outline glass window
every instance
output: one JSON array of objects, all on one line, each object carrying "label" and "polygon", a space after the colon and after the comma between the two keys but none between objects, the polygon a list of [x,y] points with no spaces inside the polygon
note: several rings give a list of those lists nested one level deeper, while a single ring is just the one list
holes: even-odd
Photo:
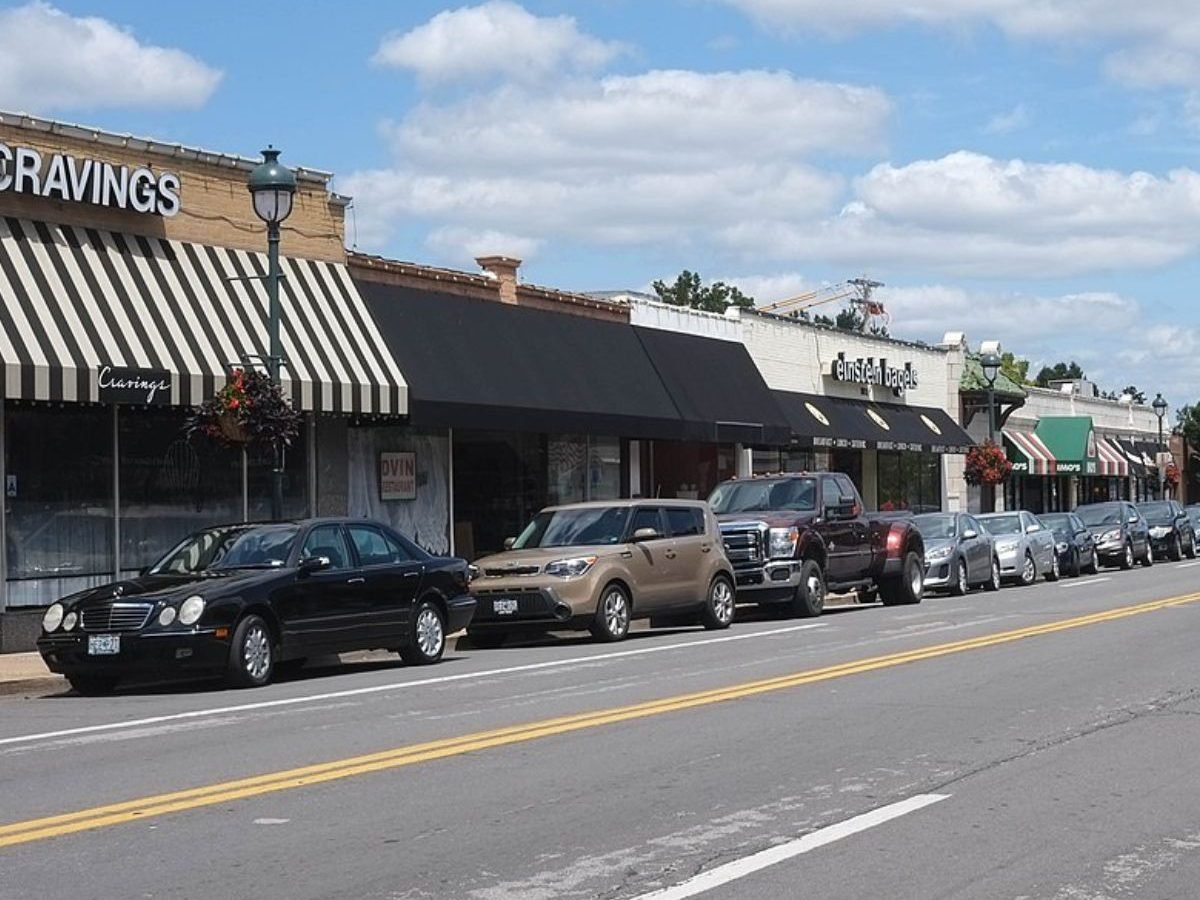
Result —
[{"label": "glass window", "polygon": [[212,564],[213,569],[258,568],[273,568],[285,565],[290,556],[299,530],[298,526],[287,524],[258,526],[240,533],[221,553]]},{"label": "glass window", "polygon": [[630,534],[649,527],[662,534],[663,530],[659,507],[637,507],[634,511],[630,528]]},{"label": "glass window", "polygon": [[941,484],[941,458],[937,454],[927,453],[888,451],[877,451],[877,497],[879,509],[884,511],[909,510],[920,513],[940,511],[942,507]]},{"label": "glass window", "polygon": [[722,514],[757,511],[784,510],[813,511],[816,507],[817,487],[816,478],[761,479],[727,482],[714,489],[708,501],[714,512]]},{"label": "glass window", "polygon": [[621,497],[621,465],[622,451],[620,438],[614,437],[593,437],[588,438],[588,477],[587,500],[613,500]]},{"label": "glass window", "polygon": [[669,507],[665,508],[671,535],[675,537],[686,537],[702,535],[704,531],[704,522],[702,509],[687,507]]},{"label": "glass window", "polygon": [[542,511],[530,522],[513,544],[513,549],[523,549],[545,547],[592,546],[617,544],[623,539],[630,512],[629,506],[613,507],[589,507]]},{"label": "glass window", "polygon": [[398,544],[376,528],[360,525],[350,525],[347,530],[358,554],[359,563],[363,566],[392,565],[407,560],[407,555]]},{"label": "glass window", "polygon": [[835,479],[830,477],[822,478],[822,504],[826,507],[840,504],[841,500],[841,492],[840,487]]},{"label": "glass window", "polygon": [[313,528],[305,540],[300,557],[305,559],[323,557],[330,559],[330,569],[337,570],[349,568],[351,558],[345,540],[342,527],[337,525],[323,525]]}]

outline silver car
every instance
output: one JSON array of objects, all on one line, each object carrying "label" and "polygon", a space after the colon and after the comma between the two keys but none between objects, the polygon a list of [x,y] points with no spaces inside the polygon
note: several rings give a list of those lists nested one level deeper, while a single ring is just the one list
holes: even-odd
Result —
[{"label": "silver car", "polygon": [[966,594],[972,586],[981,585],[987,590],[997,590],[1001,585],[1001,572],[999,560],[994,551],[994,538],[970,515],[958,512],[919,514],[912,519],[925,541],[926,578],[925,585],[928,590],[945,589],[956,595]]},{"label": "silver car", "polygon": [[1050,581],[1058,580],[1060,572],[1053,531],[1047,527],[1032,513],[1023,510],[1018,512],[990,513],[976,518],[994,538],[995,549],[1000,563],[1001,573],[1004,578],[1016,580],[1023,585],[1033,584],[1040,575]]}]

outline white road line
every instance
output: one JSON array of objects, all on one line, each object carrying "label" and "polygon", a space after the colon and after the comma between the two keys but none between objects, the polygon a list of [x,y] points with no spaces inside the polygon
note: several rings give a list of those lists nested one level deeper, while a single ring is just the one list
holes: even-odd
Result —
[{"label": "white road line", "polygon": [[1189,568],[1193,567],[1200,566],[1200,560],[1184,563],[1177,566],[1177,568]]},{"label": "white road line", "polygon": [[1075,588],[1093,585],[1112,580],[1110,576],[1103,576],[1080,581],[1064,582],[1059,584],[1059,587],[1065,589]]},{"label": "white road line", "polygon": [[762,851],[717,867],[676,885],[641,895],[634,900],[683,900],[706,892],[780,863],[932,805],[948,798],[946,794],[923,794],[886,806],[810,833],[801,838]]},{"label": "white road line", "polygon": [[703,647],[718,644],[773,636],[827,627],[828,623],[820,622],[669,644],[609,652],[487,670],[426,678],[303,696],[192,711],[41,733],[0,738],[0,747],[95,733],[138,728],[170,722],[218,716],[402,690],[423,686],[484,679],[535,671],[601,663],[616,659]]}]

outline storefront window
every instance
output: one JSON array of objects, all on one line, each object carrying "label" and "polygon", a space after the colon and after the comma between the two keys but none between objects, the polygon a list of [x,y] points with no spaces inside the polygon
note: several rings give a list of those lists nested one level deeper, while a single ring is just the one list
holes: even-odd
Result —
[{"label": "storefront window", "polygon": [[909,510],[917,513],[939,511],[942,507],[941,484],[941,457],[936,454],[911,452],[877,451],[877,493],[879,509],[883,511]]},{"label": "storefront window", "polygon": [[863,451],[857,449],[835,448],[830,453],[830,470],[848,475],[860,493],[864,495],[863,468]]},{"label": "storefront window", "polygon": [[111,579],[114,571],[112,421],[111,409],[73,405],[69,410],[46,407],[9,407],[5,413],[5,445],[8,602],[13,606],[48,604],[64,594]]},{"label": "storefront window", "polygon": [[785,472],[807,472],[815,470],[814,450],[803,448],[791,448],[784,450],[768,449],[764,450],[758,449],[753,450],[753,473],[757,475]]},{"label": "storefront window", "polygon": [[704,499],[719,483],[736,475],[734,445],[702,444],[657,441],[653,442],[653,477],[650,489],[652,496],[669,498]]}]

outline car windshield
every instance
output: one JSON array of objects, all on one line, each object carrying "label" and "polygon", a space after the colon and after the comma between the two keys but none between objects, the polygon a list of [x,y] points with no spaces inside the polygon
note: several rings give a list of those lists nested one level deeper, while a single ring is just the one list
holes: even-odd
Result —
[{"label": "car windshield", "polygon": [[763,479],[729,482],[718,486],[709,497],[709,503],[715,513],[724,514],[759,511],[787,510],[802,511],[815,511],[818,492],[816,478],[790,478],[786,479]]},{"label": "car windshield", "polygon": [[1139,509],[1149,524],[1168,524],[1174,519],[1174,512],[1170,504],[1165,502],[1153,502],[1139,505]]},{"label": "car windshield", "polygon": [[922,536],[927,539],[943,539],[952,538],[957,535],[957,515],[928,514],[915,516],[913,521]]},{"label": "car windshield", "polygon": [[223,570],[243,568],[271,568],[285,565],[300,529],[295,525],[281,524],[256,526],[232,526],[208,529],[191,535],[167,554],[150,569],[151,574],[192,574],[208,570]]},{"label": "car windshield", "polygon": [[620,542],[623,538],[630,513],[630,507],[590,507],[542,511],[532,520],[513,544],[513,549],[524,549],[581,546],[612,545]]},{"label": "car windshield", "polygon": [[1021,534],[1023,530],[1019,515],[1012,514],[1010,515],[1000,515],[981,518],[981,522],[988,532],[995,535]]},{"label": "car windshield", "polygon": [[1120,525],[1122,521],[1122,506],[1115,504],[1098,504],[1079,507],[1076,512],[1085,525],[1091,527],[1110,525]]},{"label": "car windshield", "polygon": [[1045,514],[1040,517],[1044,525],[1052,530],[1056,536],[1063,537],[1070,535],[1073,531],[1069,516],[1066,514],[1058,513],[1060,514]]},{"label": "car windshield", "polygon": [[1186,513],[1191,523],[1194,525],[1200,524],[1200,508],[1187,508]]}]

